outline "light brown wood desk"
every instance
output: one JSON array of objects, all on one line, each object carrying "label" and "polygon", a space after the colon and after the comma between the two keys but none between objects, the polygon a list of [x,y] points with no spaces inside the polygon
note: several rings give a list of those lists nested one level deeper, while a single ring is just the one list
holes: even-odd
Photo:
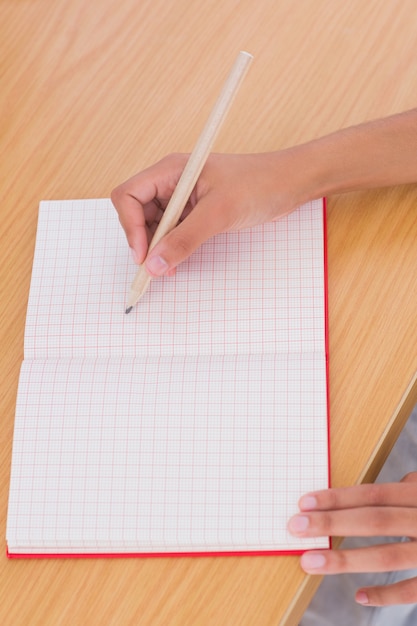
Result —
[{"label": "light brown wood desk", "polygon": [[[275,0],[207,0],[203,3],[186,0],[62,0],[0,0],[1,218],[0,222],[1,330],[1,534],[4,538],[16,391],[23,350],[23,332],[35,237],[38,204],[41,199],[107,197],[114,186],[170,151],[190,151],[239,48],[253,52],[255,60],[216,144],[217,151],[258,152],[289,146],[349,125],[417,106],[417,14],[414,0],[393,1]],[[328,207],[331,439],[333,486],[347,485],[374,478],[417,398],[417,385],[411,383],[417,368],[417,185],[329,198]],[[296,557],[75,560],[6,560],[5,545],[0,557],[0,622],[4,625],[106,625],[175,626],[198,625],[263,626],[296,625],[319,580],[302,574]]]}]

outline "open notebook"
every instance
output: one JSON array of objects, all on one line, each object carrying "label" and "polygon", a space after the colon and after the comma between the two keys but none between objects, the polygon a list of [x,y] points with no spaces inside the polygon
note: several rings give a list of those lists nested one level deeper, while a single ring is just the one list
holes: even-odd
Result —
[{"label": "open notebook", "polygon": [[208,241],[179,267],[175,277],[156,279],[129,316],[124,311],[130,284],[136,271],[115,211],[108,199],[41,202],[25,334],[25,356],[20,375],[15,422],[7,528],[7,543],[9,556],[58,555],[265,553],[297,552],[316,547],[329,547],[328,538],[300,540],[286,533],[287,519],[297,511],[297,500],[304,492],[328,487],[328,445],[325,235],[325,212],[322,200],[303,206],[281,221],[235,233],[222,234]]}]

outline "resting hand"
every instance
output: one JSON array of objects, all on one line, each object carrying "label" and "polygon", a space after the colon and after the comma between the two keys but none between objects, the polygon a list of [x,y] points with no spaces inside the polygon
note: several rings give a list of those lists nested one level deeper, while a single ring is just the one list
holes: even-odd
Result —
[{"label": "resting hand", "polygon": [[[301,565],[306,572],[313,574],[334,574],[354,572],[385,572],[417,568],[417,471],[404,476],[400,483],[369,484],[352,487],[326,490],[304,495],[299,502],[300,514],[291,518],[288,525],[289,531],[298,537],[330,536],[382,536],[409,537],[409,542],[384,544],[363,548],[347,550],[311,551],[304,553],[301,558]],[[356,601],[362,604],[377,606],[412,603],[417,603],[417,578],[412,578],[391,585],[359,589],[356,594]]]},{"label": "resting hand", "polygon": [[[200,245],[208,238],[218,233],[245,228],[280,218],[301,203],[301,197],[300,168],[296,166],[297,157],[292,150],[282,152],[247,155],[230,155],[214,154],[210,155],[193,191],[179,224],[154,247],[146,260],[146,268],[151,275],[169,274]],[[127,237],[135,261],[140,264],[145,260],[148,250],[148,245],[181,175],[188,157],[183,154],[172,154],[149,168],[139,173],[115,189],[112,194],[112,199]]]}]

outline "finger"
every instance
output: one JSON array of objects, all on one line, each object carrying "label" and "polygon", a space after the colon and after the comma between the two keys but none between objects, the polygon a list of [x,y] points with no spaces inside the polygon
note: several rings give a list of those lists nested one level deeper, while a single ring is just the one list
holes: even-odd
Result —
[{"label": "finger", "polygon": [[404,483],[417,483],[417,472],[410,472],[401,479],[401,482]]},{"label": "finger", "polygon": [[118,188],[114,190],[111,195],[112,202],[118,213],[120,222],[125,232],[128,244],[132,252],[133,257],[136,263],[142,263],[146,255],[148,247],[148,240],[144,213],[143,208],[136,198],[127,193],[123,192]]},{"label": "finger", "polygon": [[158,224],[162,216],[164,211],[161,204],[158,199],[154,198],[151,202],[147,203],[143,206],[143,210],[146,224],[149,226],[153,225],[154,223]]},{"label": "finger", "polygon": [[417,506],[417,473],[405,476],[402,483],[366,484],[343,488],[336,488],[310,493],[303,496],[299,502],[299,506],[302,511],[325,510],[333,510],[360,507],[373,505],[380,506]]},{"label": "finger", "polygon": [[191,213],[170,232],[157,243],[154,248],[150,251],[145,263],[148,271],[151,275],[160,275],[165,274],[177,266],[187,258],[205,241],[222,230],[225,224],[224,216],[225,212],[221,210],[221,201],[216,202],[215,194],[206,194],[195,206]]},{"label": "finger", "polygon": [[175,188],[186,162],[187,155],[170,155],[149,168],[141,172],[113,190],[111,194],[111,198],[119,217],[120,222],[125,232],[130,248],[135,252],[138,264],[142,262],[146,255],[148,246],[147,242],[145,216],[145,209],[156,198],[170,198]]},{"label": "finger", "polygon": [[300,561],[302,567],[307,573],[320,574],[359,573],[396,571],[414,568],[417,564],[417,545],[409,542],[394,543],[370,546],[364,548],[344,550],[309,551],[303,554]]},{"label": "finger", "polygon": [[397,507],[369,507],[354,508],[332,511],[309,512],[294,516],[289,520],[288,528],[292,535],[302,537],[329,536],[404,536],[415,537],[417,533],[417,508]]},{"label": "finger", "polygon": [[401,604],[409,604],[417,602],[417,578],[412,578],[389,585],[370,587],[359,589],[356,594],[355,598],[358,603],[371,606],[385,606]]}]

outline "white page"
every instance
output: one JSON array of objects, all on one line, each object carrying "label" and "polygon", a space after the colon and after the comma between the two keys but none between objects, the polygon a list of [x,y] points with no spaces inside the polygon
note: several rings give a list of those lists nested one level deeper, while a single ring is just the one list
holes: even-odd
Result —
[{"label": "white page", "polygon": [[41,202],[37,239],[25,333],[25,358],[42,358],[168,355],[175,354],[249,354],[324,350],[324,312],[323,211],[321,201],[310,203],[279,222],[237,232],[220,235],[208,241],[180,266],[175,277],[153,280],[149,289],[129,315],[124,314],[129,288],[137,268],[131,261],[125,237],[114,209],[108,200]]},{"label": "white page", "polygon": [[329,546],[327,538],[302,540],[291,537],[286,530],[287,519],[297,511],[297,500],[303,492],[328,486],[328,462],[322,206],[320,201],[301,209],[284,221],[253,230],[216,237],[191,258],[174,279],[156,280],[133,314],[124,315],[126,295],[135,268],[128,258],[124,237],[109,201],[81,201],[42,204],[26,328],[25,349],[17,403],[7,533],[10,553],[39,553],[283,551]]}]

